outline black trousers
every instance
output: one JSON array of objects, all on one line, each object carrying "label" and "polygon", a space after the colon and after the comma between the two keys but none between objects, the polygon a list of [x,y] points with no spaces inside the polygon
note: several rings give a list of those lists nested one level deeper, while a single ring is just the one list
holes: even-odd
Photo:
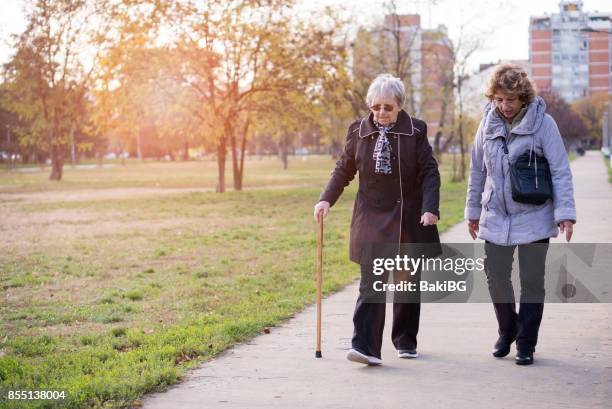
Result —
[{"label": "black trousers", "polygon": [[[361,264],[361,276],[359,294],[353,316],[354,330],[352,341],[352,348],[367,355],[381,358],[381,353],[386,306],[386,293],[373,294],[372,286],[374,281],[388,282],[389,275],[387,272],[379,276],[373,274],[372,264]],[[392,341],[396,349],[416,349],[420,314],[420,295],[417,291],[408,297],[396,294],[394,298],[393,313]],[[401,280],[416,282],[417,290],[420,277],[420,270],[411,276],[405,272],[394,272],[394,279],[395,284]]]},{"label": "black trousers", "polygon": [[[547,255],[549,239],[543,239],[532,244],[503,246],[485,242],[485,270],[488,286],[499,327],[498,332],[500,337],[510,343],[516,339],[517,349],[535,351],[543,312],[545,291],[544,284],[546,253]],[[520,297],[520,308],[517,315],[513,288],[511,280],[512,265],[516,246],[518,247],[519,267],[519,272],[521,288]]]}]

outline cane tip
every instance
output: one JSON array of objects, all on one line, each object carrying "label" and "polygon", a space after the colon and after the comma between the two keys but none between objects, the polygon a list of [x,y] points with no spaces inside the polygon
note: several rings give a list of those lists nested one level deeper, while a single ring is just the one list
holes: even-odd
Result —
[{"label": "cane tip", "polygon": [[316,355],[315,353],[316,358],[322,358],[322,354],[321,351],[316,351]]}]

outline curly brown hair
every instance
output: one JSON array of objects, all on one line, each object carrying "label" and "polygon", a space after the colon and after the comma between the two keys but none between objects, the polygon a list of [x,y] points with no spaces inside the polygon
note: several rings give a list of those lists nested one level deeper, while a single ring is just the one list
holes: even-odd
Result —
[{"label": "curly brown hair", "polygon": [[530,103],[534,98],[536,94],[535,87],[529,79],[526,71],[520,66],[512,64],[503,64],[498,66],[489,81],[485,95],[489,100],[493,100],[495,92],[500,92],[515,95],[524,103]]}]

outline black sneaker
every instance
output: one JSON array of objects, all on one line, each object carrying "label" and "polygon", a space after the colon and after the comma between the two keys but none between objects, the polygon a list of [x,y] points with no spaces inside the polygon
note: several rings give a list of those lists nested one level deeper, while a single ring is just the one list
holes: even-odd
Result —
[{"label": "black sneaker", "polygon": [[533,352],[530,350],[518,350],[515,359],[515,363],[518,365],[529,365],[533,364],[534,359],[533,356]]},{"label": "black sneaker", "polygon": [[417,353],[416,349],[402,349],[398,350],[398,356],[399,358],[408,359],[413,359],[418,357],[418,353]]},{"label": "black sneaker", "polygon": [[513,339],[509,342],[506,340],[500,337],[495,344],[492,353],[494,357],[501,358],[506,356],[510,353],[511,345],[514,341],[514,339]]}]

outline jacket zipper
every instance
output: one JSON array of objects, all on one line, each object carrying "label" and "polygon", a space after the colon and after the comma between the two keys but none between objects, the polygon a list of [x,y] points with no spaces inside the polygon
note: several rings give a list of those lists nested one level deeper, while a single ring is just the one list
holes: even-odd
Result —
[{"label": "jacket zipper", "polygon": [[505,198],[505,184],[506,176],[504,170],[503,163],[504,159],[504,155],[507,156],[509,155],[509,149],[508,151],[506,136],[502,136],[502,142],[503,146],[502,147],[501,168],[503,181],[501,189],[502,200],[504,212],[506,216],[508,216],[507,205],[506,207]]},{"label": "jacket zipper", "polygon": [[[506,139],[509,135],[507,130],[506,135],[502,137],[503,149],[501,161],[502,161],[501,166],[503,182],[502,185],[502,199],[504,211],[506,217],[505,218],[510,224],[510,216],[509,216],[505,200],[505,189],[506,175],[504,171],[503,163],[504,159],[504,156],[509,157],[509,152]],[[506,233],[505,242],[508,243],[509,241],[510,227],[508,224],[508,229]]]},{"label": "jacket zipper", "polygon": [[398,172],[400,192],[400,219],[399,224],[398,245],[398,255],[401,251],[401,240],[403,224],[403,188],[402,184],[401,165],[401,150],[400,137],[398,134],[396,137],[398,142],[397,143],[397,150],[398,150],[397,154]]}]

